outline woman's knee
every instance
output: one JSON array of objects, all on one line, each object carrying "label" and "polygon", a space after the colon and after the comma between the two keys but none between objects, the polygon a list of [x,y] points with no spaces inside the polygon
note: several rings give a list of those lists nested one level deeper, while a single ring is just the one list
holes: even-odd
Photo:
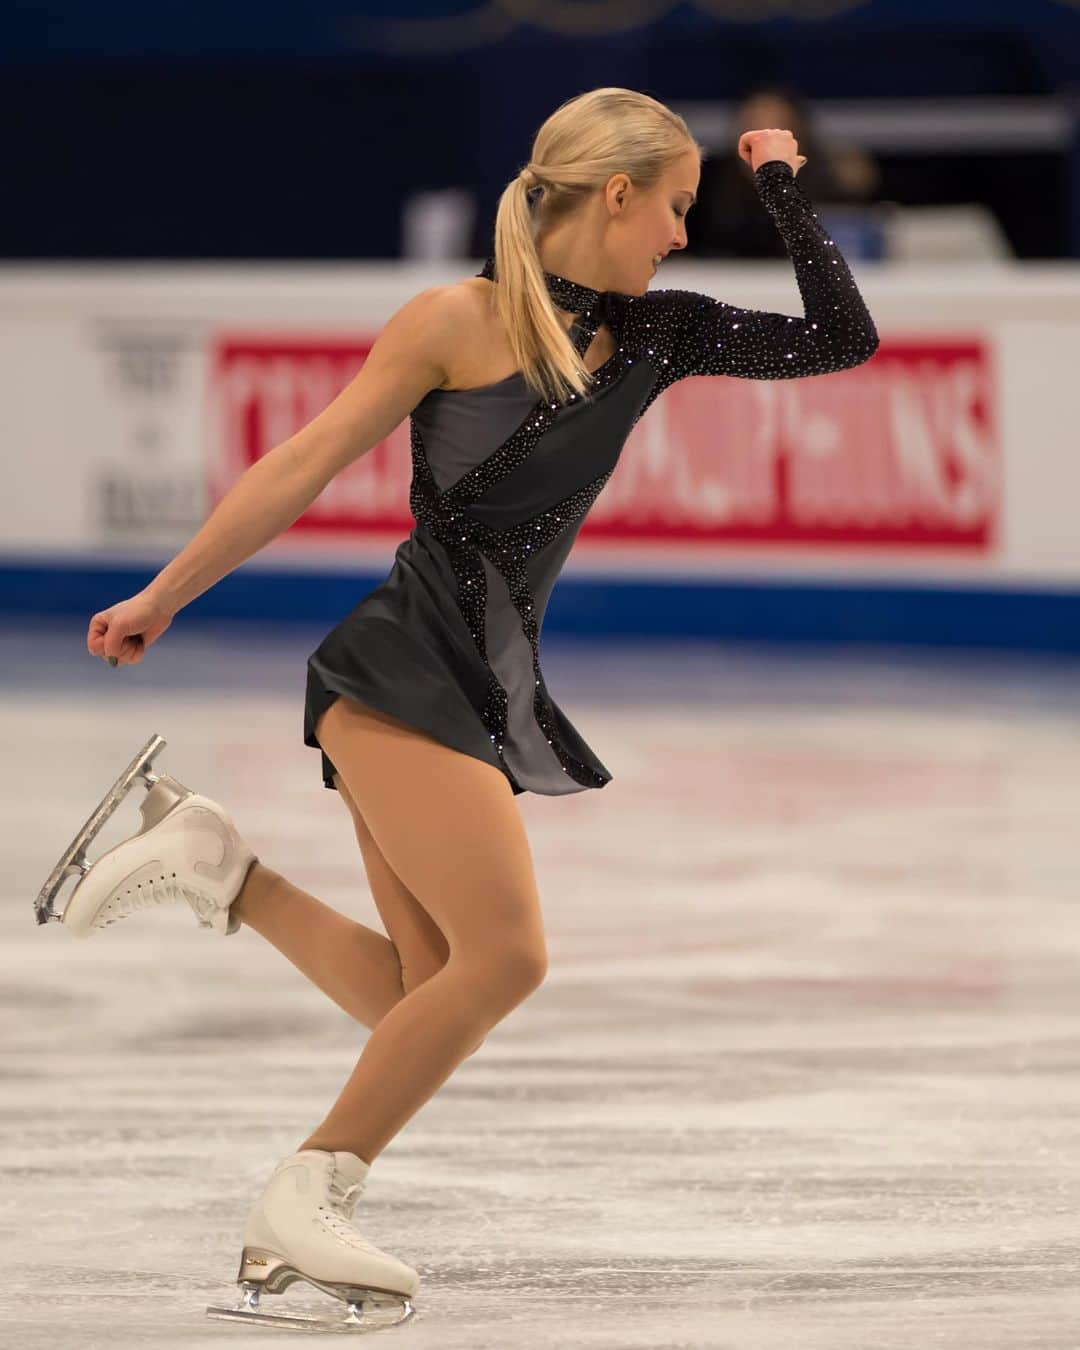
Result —
[{"label": "woman's knee", "polygon": [[[465,967],[490,999],[512,1003],[535,989],[547,975],[547,957],[540,906],[528,843],[505,776],[495,767],[424,738],[415,738],[407,728],[392,737],[365,716],[355,718],[350,707],[340,719],[352,732],[337,731],[341,744],[331,747],[333,760],[355,791],[348,798],[362,848],[381,859],[412,897],[431,927],[427,948],[443,947],[435,956]],[[417,816],[427,821],[431,837],[417,847]],[[353,782],[348,771],[362,749],[364,769]],[[430,978],[432,971],[425,966],[416,978]],[[328,711],[339,710],[340,698]]]},{"label": "woman's knee", "polygon": [[535,939],[512,946],[502,955],[507,967],[507,973],[516,986],[528,992],[532,992],[540,986],[546,977],[548,969],[548,959],[546,945],[543,941]]},{"label": "woman's knee", "polygon": [[489,950],[479,957],[475,955],[460,957],[455,963],[453,953],[450,960],[464,975],[466,981],[477,997],[503,1014],[533,993],[543,983],[548,967],[545,947],[534,940],[516,940],[508,937],[501,941],[496,939]]},{"label": "woman's knee", "polygon": [[400,947],[396,947],[401,968],[402,987],[405,995],[410,993],[442,970],[445,966],[446,962],[425,952],[412,956],[402,951]]},{"label": "woman's knee", "polygon": [[[403,997],[407,995],[445,967],[445,961],[436,966],[430,963],[401,961]],[[468,1053],[466,1057],[470,1057],[478,1051],[484,1043],[485,1038],[483,1036]]]},{"label": "woman's knee", "polygon": [[[499,994],[526,995],[540,986],[547,975],[548,963],[546,949],[533,943],[507,944],[498,945],[492,954],[479,960],[459,960],[454,963],[456,969],[465,968],[470,982],[481,996],[493,990]],[[407,994],[446,968],[451,958],[441,960],[424,953],[411,959],[398,949],[403,991]]]}]

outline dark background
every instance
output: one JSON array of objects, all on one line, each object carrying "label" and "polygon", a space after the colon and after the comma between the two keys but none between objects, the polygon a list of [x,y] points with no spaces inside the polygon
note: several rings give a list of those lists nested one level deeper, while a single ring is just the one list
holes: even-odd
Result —
[{"label": "dark background", "polygon": [[17,2],[0,17],[0,117],[8,131],[0,257],[9,259],[390,258],[400,256],[402,203],[417,189],[462,186],[475,192],[478,210],[471,255],[487,254],[497,195],[526,159],[534,132],[558,103],[586,89],[611,83],[641,89],[666,102],[736,99],[763,80],[783,80],[812,100],[1059,96],[1073,109],[1071,142],[1051,152],[874,153],[882,178],[875,198],[911,204],[983,202],[996,213],[1019,258],[1080,257],[1080,2],[981,3],[857,0],[818,20],[815,3],[761,5],[762,18],[730,22],[717,15],[753,10],[747,5],[652,4],[653,22],[633,22],[646,4],[547,0],[527,23],[495,3],[255,4],[129,3],[82,4]]}]

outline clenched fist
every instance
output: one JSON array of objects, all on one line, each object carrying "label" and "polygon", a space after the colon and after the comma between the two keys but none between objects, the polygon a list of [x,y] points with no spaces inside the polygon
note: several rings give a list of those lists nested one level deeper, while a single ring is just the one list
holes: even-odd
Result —
[{"label": "clenched fist", "polygon": [[738,141],[738,156],[755,171],[761,164],[777,159],[788,162],[795,174],[807,162],[805,157],[798,153],[798,144],[790,130],[771,128],[744,132]]},{"label": "clenched fist", "polygon": [[159,601],[145,592],[136,595],[92,616],[87,633],[87,647],[90,654],[101,656],[113,665],[138,663],[143,659],[145,649],[170,626],[173,616]]}]

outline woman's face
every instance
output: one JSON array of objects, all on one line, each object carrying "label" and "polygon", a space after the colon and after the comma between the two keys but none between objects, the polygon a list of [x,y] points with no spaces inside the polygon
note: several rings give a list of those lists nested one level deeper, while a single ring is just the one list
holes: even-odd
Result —
[{"label": "woman's face", "polygon": [[623,193],[616,183],[629,184],[625,175],[617,175],[607,187],[613,198],[609,204],[621,203],[620,211],[612,221],[618,230],[611,242],[619,277],[611,288],[630,294],[644,294],[657,271],[656,257],[664,258],[671,250],[685,248],[687,243],[686,214],[696,197],[701,172],[698,151],[692,147],[669,165],[660,183],[648,191]]}]

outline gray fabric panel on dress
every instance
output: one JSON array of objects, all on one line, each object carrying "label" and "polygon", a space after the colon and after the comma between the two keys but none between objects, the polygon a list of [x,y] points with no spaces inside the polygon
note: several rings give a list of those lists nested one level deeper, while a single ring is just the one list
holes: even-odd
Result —
[{"label": "gray fabric panel on dress", "polygon": [[496,678],[505,690],[508,698],[507,731],[503,747],[503,757],[514,776],[527,784],[531,790],[557,795],[580,788],[566,772],[536,719],[533,704],[536,687],[531,646],[522,626],[521,616],[512,601],[504,579],[487,558],[480,553],[487,584],[485,631],[488,662]]},{"label": "gray fabric panel on dress", "polygon": [[[410,414],[417,424],[423,441],[425,455],[438,490],[445,491],[504,444],[521,425],[539,401],[537,394],[527,386],[520,372],[514,372],[502,381],[472,389],[430,389]],[[571,335],[579,327],[576,320],[570,327]]]},{"label": "gray fabric panel on dress", "polygon": [[524,564],[527,584],[532,595],[538,631],[542,633],[543,623],[552,590],[579,535],[583,522],[584,517],[574,522],[546,545],[530,555]]},{"label": "gray fabric panel on dress", "polygon": [[522,424],[538,401],[534,392],[528,389],[519,375],[513,375],[499,384],[471,390],[431,390],[410,414],[421,432],[425,455],[438,490],[445,491],[502,445]]}]

